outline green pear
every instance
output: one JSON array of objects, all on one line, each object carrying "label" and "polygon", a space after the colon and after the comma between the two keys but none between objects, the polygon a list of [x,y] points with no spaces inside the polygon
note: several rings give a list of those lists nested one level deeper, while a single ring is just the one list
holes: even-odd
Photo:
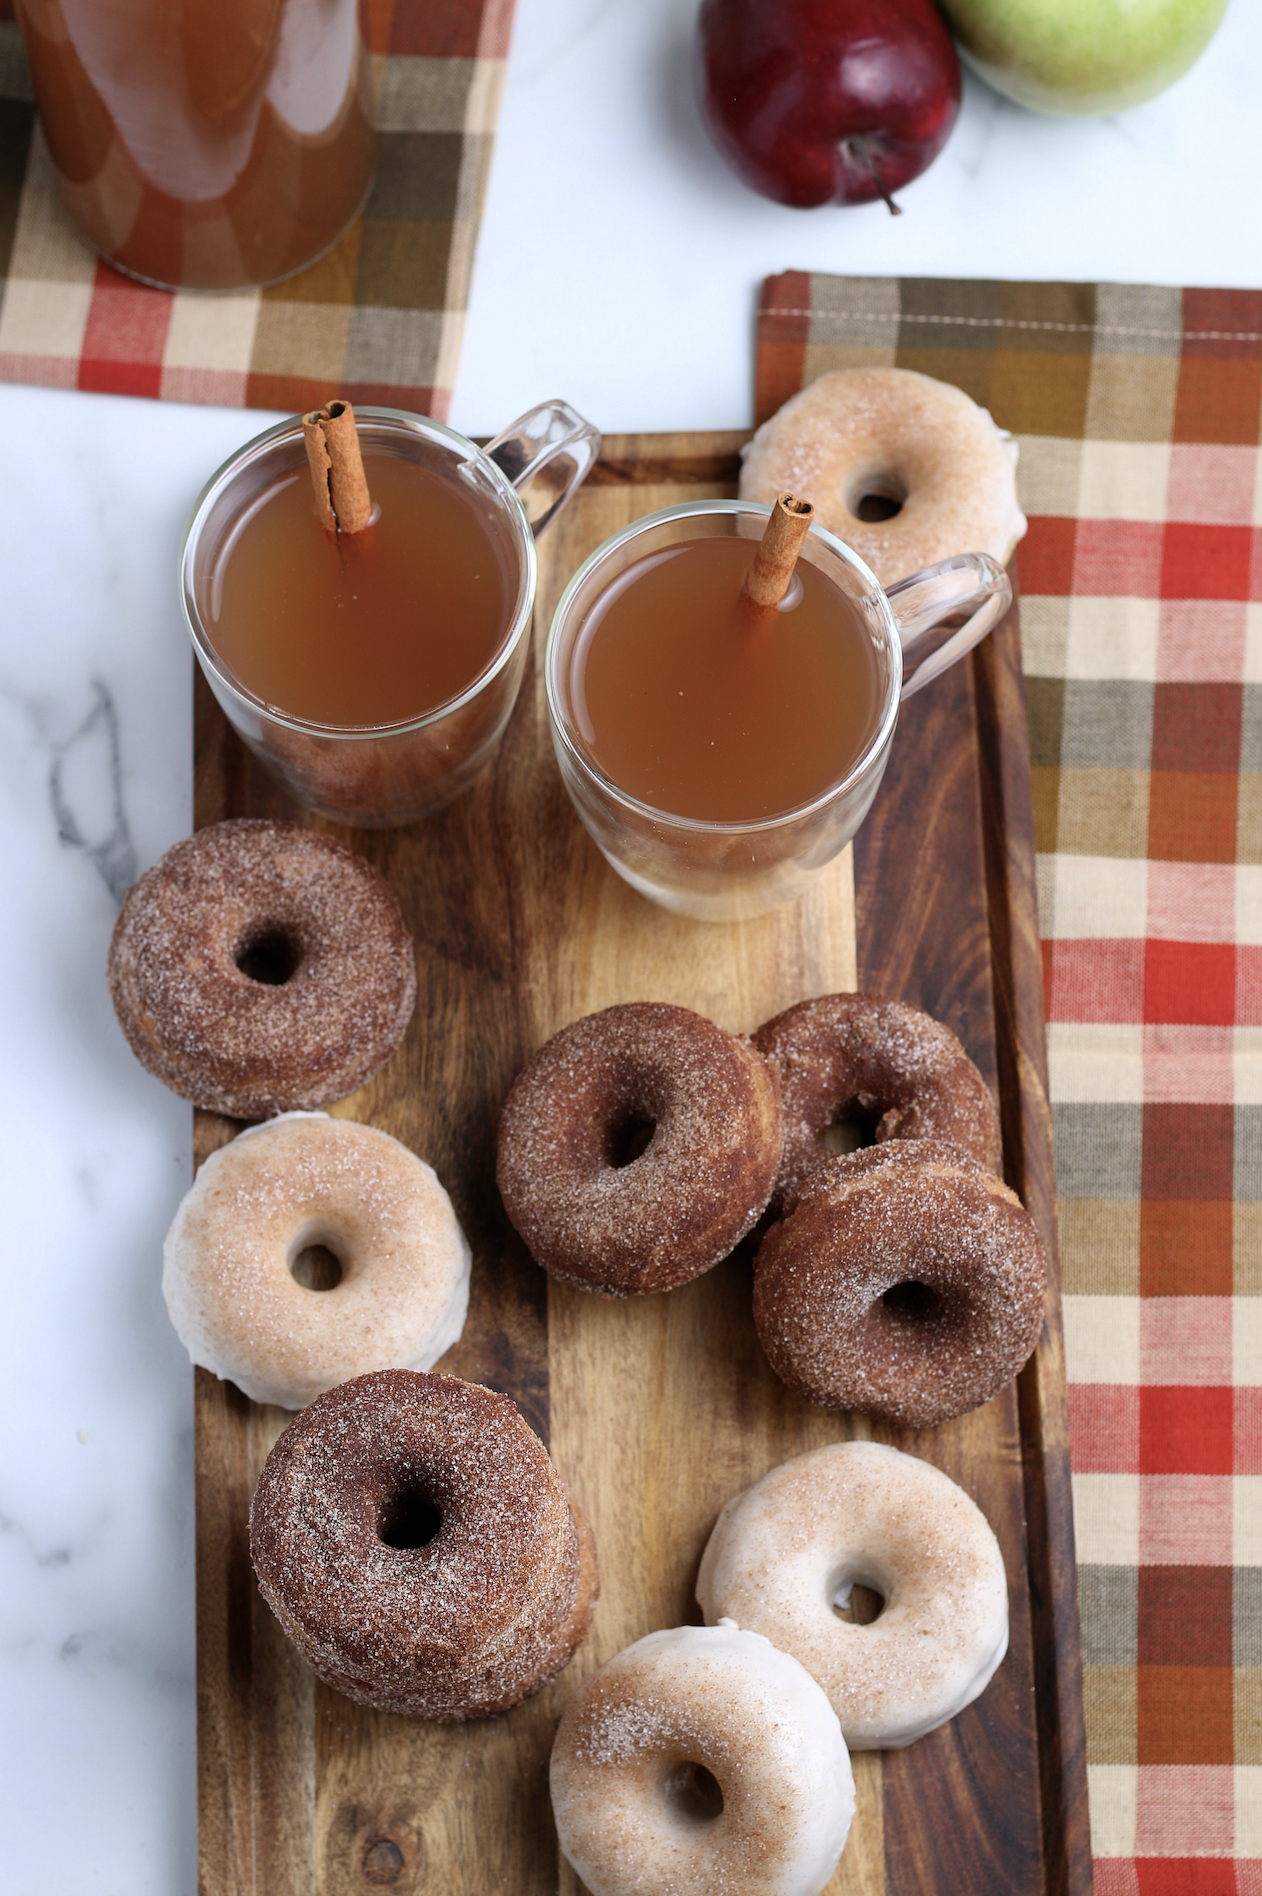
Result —
[{"label": "green pear", "polygon": [[1141,103],[1167,88],[1196,61],[1221,23],[1228,0],[938,0],[968,64],[999,92],[1036,111],[1057,115],[1104,115]]}]

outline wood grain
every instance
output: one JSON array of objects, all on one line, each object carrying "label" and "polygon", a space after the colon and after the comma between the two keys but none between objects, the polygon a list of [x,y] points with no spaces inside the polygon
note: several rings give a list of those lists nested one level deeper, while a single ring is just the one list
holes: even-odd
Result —
[{"label": "wood grain", "polygon": [[[962,664],[903,706],[895,748],[878,801],[855,846],[859,974],[863,986],[910,1001],[951,1024],[992,1086],[998,1082],[1000,1062],[994,1006],[988,889],[980,794],[976,689],[970,664]],[[1025,1586],[1010,1590],[1010,1653],[985,1696],[961,1716],[908,1751],[887,1756],[884,1780],[889,1887],[943,1896],[963,1888],[1042,1888],[1042,1808],[1030,1599]],[[996,1529],[1010,1571],[1028,1572],[1020,1430],[1015,1391],[1010,1388],[975,1413],[940,1429],[886,1438],[934,1461],[969,1490]]]},{"label": "wood grain", "polygon": [[[465,1335],[441,1367],[509,1392],[545,1440],[594,1521],[604,1586],[590,1638],[562,1679],[507,1717],[451,1730],[376,1715],[315,1684],[256,1595],[244,1530],[253,1480],[285,1416],[253,1405],[202,1371],[197,1378],[200,1861],[202,1896],[341,1896],[378,1888],[460,1896],[578,1889],[557,1856],[546,1791],[547,1756],[560,1707],[578,1682],[631,1638],[697,1616],[692,1593],[699,1554],[723,1500],[784,1458],[820,1442],[873,1432],[863,1417],[833,1416],[798,1402],[771,1376],[752,1329],[749,1249],[671,1296],[611,1303],[547,1281],[509,1228],[493,1184],[493,1135],[503,1095],[529,1052],[569,1019],[618,999],[670,998],[744,1031],[795,999],[856,983],[921,1003],[952,1023],[1000,1094],[1009,1172],[1051,1240],[1053,1199],[1016,623],[907,709],[888,778],[864,833],[803,904],[744,926],[693,925],[646,905],[610,873],[572,814],[550,755],[538,654],[551,607],[573,567],[606,535],[653,508],[734,488],[739,435],[624,437],[608,443],[591,482],[542,543],[535,658],[495,765],[464,799],[422,826],[345,837],[392,879],[417,942],[420,1001],[405,1046],[374,1083],[335,1110],[385,1127],[432,1162],[451,1191],[475,1252],[474,1296]],[[1046,1343],[1019,1386],[960,1422],[916,1436],[880,1433],[942,1465],[980,1500],[1002,1541],[1012,1588],[1012,1649],[987,1694],[950,1726],[903,1753],[855,1757],[860,1812],[829,1896],[1083,1895],[1090,1888],[1059,1325],[1051,1306]],[[246,813],[303,816],[243,750],[198,681],[197,824]],[[236,1128],[198,1114],[198,1161]]]},{"label": "wood grain", "polygon": [[1055,1282],[1038,1351],[1018,1380],[1035,1638],[1038,1704],[1049,1707],[1041,1753],[1045,1845],[1050,1889],[1090,1889],[1092,1874],[1070,1470],[1069,1429],[1055,1210],[1055,1179],[1048,1086],[1027,717],[1016,613],[972,658],[978,701],[982,812],[992,930],[992,971],[1007,1173],[1040,1229]]}]

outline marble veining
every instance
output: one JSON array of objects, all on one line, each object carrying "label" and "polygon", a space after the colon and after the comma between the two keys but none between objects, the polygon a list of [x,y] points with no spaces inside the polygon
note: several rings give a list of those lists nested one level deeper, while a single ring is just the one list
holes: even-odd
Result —
[{"label": "marble veining", "polygon": [[29,1533],[21,1523],[0,1509],[0,1535],[14,1535],[26,1549],[36,1568],[49,1568],[67,1565],[73,1557],[73,1550],[70,1546],[58,1545],[41,1549],[33,1541]]},{"label": "marble veining", "polygon": [[138,873],[137,856],[124,802],[118,713],[112,691],[102,677],[90,679],[90,706],[64,738],[54,733],[65,721],[65,703],[27,699],[14,685],[0,678],[0,694],[24,712],[37,737],[49,752],[47,779],[49,801],[58,840],[69,847],[83,850],[97,870],[115,903],[119,903]]},{"label": "marble veining", "polygon": [[[49,796],[60,842],[84,850],[118,903],[137,876],[137,859],[123,798],[117,710],[110,689],[101,678],[92,679],[93,705],[66,742],[55,746],[49,773]],[[72,800],[77,790],[84,795],[82,822]],[[109,818],[109,828],[92,840],[102,813]],[[87,783],[75,782],[87,772]]]},{"label": "marble veining", "polygon": [[6,1215],[4,1324],[0,1329],[0,1775],[13,1819],[0,1833],[0,1890],[49,1887],[49,1837],[57,1838],[56,1887],[125,1896],[175,1896],[195,1889],[195,1747],[191,1370],[167,1320],[160,1290],[162,1237],[191,1174],[191,1111],[137,1067],[112,1016],[104,960],[119,902],[131,880],[191,827],[191,656],[179,614],[175,575],[181,524],[207,473],[269,417],[8,387],[0,489],[7,555],[0,604],[0,807],[4,876],[0,920],[0,1134]]}]

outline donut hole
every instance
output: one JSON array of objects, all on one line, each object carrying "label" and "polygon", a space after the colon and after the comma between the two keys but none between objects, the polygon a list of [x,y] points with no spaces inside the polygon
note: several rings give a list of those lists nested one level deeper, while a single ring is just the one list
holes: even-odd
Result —
[{"label": "donut hole", "polygon": [[836,1108],[830,1120],[821,1130],[821,1141],[830,1154],[846,1155],[875,1145],[876,1118],[866,1114],[855,1103],[847,1103]]},{"label": "donut hole", "polygon": [[442,1511],[424,1488],[405,1484],[387,1497],[380,1510],[378,1522],[378,1537],[388,1546],[402,1550],[416,1550],[428,1545],[437,1537],[442,1525]]},{"label": "donut hole", "polygon": [[886,1598],[880,1589],[867,1582],[854,1579],[837,1586],[833,1592],[831,1602],[833,1612],[846,1623],[861,1626],[871,1624],[879,1618],[886,1605]]},{"label": "donut hole", "polygon": [[917,1280],[906,1280],[892,1286],[883,1293],[882,1302],[885,1310],[902,1323],[918,1325],[935,1321],[942,1313],[943,1301],[939,1293],[929,1285]]},{"label": "donut hole", "polygon": [[897,475],[883,472],[865,474],[856,478],[850,483],[845,496],[847,509],[853,517],[866,524],[877,524],[895,517],[900,513],[907,499],[907,487]]},{"label": "donut hole", "polygon": [[309,1291],[324,1291],[334,1289],[341,1283],[344,1273],[343,1262],[334,1250],[324,1243],[314,1242],[303,1245],[292,1258],[289,1265],[290,1273],[298,1284]]},{"label": "donut hole", "polygon": [[651,1143],[657,1129],[657,1120],[643,1111],[635,1109],[611,1123],[606,1136],[606,1159],[614,1169],[625,1169],[641,1157]]},{"label": "donut hole", "polygon": [[704,1765],[689,1760],[676,1765],[668,1772],[665,1784],[667,1800],[677,1815],[694,1824],[710,1824],[722,1814],[724,1806],[723,1794],[717,1779]]},{"label": "donut hole", "polygon": [[252,932],[238,949],[235,958],[235,966],[248,979],[258,984],[275,987],[284,985],[295,975],[302,957],[300,945],[290,932],[281,926],[267,925]]}]

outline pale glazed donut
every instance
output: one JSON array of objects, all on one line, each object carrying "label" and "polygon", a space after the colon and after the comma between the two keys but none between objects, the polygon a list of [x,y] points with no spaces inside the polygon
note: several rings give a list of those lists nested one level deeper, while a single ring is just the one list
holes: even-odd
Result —
[{"label": "pale glazed donut", "polygon": [[[757,431],[745,451],[739,491],[742,499],[771,504],[784,489],[814,502],[816,522],[860,554],[884,587],[953,555],[981,551],[1005,563],[1027,528],[1014,488],[1017,445],[963,390],[913,371],[878,367],[825,373],[793,397]],[[862,496],[874,493],[902,502],[899,513],[885,521],[865,522],[853,511]]]},{"label": "pale glazed donut", "polygon": [[402,1715],[454,1722],[504,1711],[541,1687],[567,1663],[586,1631],[598,1591],[594,1541],[542,1444],[507,1397],[453,1377],[388,1369],[341,1385],[318,1398],[288,1425],[267,1458],[250,1507],[250,1551],[263,1596],[317,1675],[350,1698]]},{"label": "pale glazed donut", "polygon": [[[561,1849],[592,1896],[818,1896],[837,1866],[855,1809],[853,1777],[841,1729],[824,1693],[796,1659],[727,1619],[714,1628],[684,1627],[650,1634],[619,1653],[571,1699],[561,1720],[551,1759],[551,1794]],[[699,1765],[717,1784],[720,1799],[696,1770]]]},{"label": "pale glazed donut", "polygon": [[[172,1323],[194,1362],[231,1381],[257,1402],[297,1409],[340,1382],[386,1366],[428,1370],[461,1335],[468,1303],[471,1254],[448,1197],[431,1168],[388,1134],[365,1125],[316,1113],[293,1113],[248,1130],[206,1160],[172,1223],[164,1248],[163,1289]],[[342,1268],[341,1280],[328,1290],[311,1290],[295,1279],[290,1266],[305,1248],[318,1245],[332,1251]]]},{"label": "pale glazed donut", "polygon": [[827,1408],[860,1410],[911,1427],[930,1427],[977,1408],[1017,1375],[1037,1345],[1043,1319],[1047,1264],[1036,1228],[1014,1192],[946,1139],[895,1139],[822,1163],[809,1173],[783,1218],[767,1234],[755,1259],[754,1318],[761,1343],[777,1376],[806,1399]]},{"label": "pale glazed donut", "polygon": [[[953,1717],[984,1690],[1008,1648],[1008,1595],[1002,1554],[987,1520],[966,1492],[934,1466],[887,1446],[856,1441],[810,1450],[775,1469],[724,1507],[702,1558],[696,1593],[708,1622],[731,1614],[801,1662],[828,1694],[850,1748],[903,1748]],[[851,1624],[839,1618],[833,1604],[846,1606],[855,1583],[882,1594],[884,1609],[870,1625]]]}]

